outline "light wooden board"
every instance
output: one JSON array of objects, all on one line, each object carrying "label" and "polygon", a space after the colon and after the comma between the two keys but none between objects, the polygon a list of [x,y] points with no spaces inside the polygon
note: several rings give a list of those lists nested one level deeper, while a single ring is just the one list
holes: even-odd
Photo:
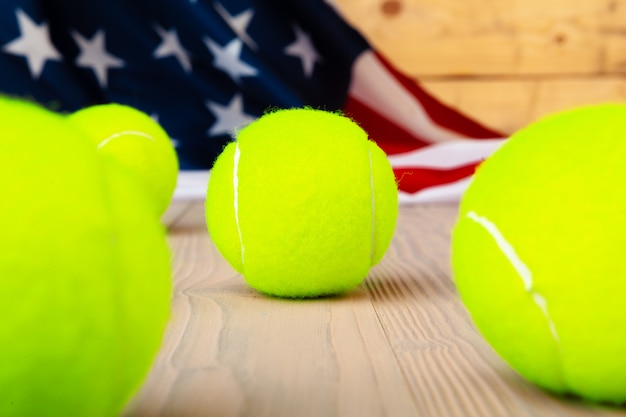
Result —
[{"label": "light wooden board", "polygon": [[476,118],[480,121],[507,134],[548,113],[581,105],[626,100],[626,0],[501,0],[497,1],[477,0],[335,0],[339,10],[371,43],[375,48],[409,76],[420,80],[425,87],[443,101]]},{"label": "light wooden board", "polygon": [[474,118],[505,134],[509,134],[546,115],[559,111],[581,106],[613,102],[626,103],[626,77],[614,76],[604,77],[552,77],[529,79],[522,78],[467,80],[427,80],[423,82],[425,88],[444,102]]},{"label": "light wooden board", "polygon": [[390,0],[335,0],[347,19],[362,31],[374,45],[392,58],[400,68],[415,76],[436,75],[537,74],[595,74],[622,73],[626,68],[626,0],[500,0],[496,1],[480,0],[395,0],[399,10],[393,14],[386,13],[384,6]]},{"label": "light wooden board", "polygon": [[449,260],[450,231],[458,208],[452,205],[402,207],[395,238],[385,259],[373,269],[363,285],[345,296],[305,301],[291,301],[265,297],[249,288],[218,254],[205,228],[202,202],[175,202],[170,220],[169,242],[172,248],[175,290],[172,297],[173,314],[162,348],[143,387],[124,413],[124,417],[210,417],[215,416],[294,417],[443,416],[447,417],[532,416],[609,416],[626,415],[626,409],[609,409],[549,395],[523,381],[496,356],[475,330],[457,295],[450,273]]}]

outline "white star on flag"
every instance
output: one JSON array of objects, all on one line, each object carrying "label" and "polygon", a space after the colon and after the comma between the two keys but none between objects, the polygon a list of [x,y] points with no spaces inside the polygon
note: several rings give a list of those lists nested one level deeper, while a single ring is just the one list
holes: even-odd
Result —
[{"label": "white star on flag", "polygon": [[183,68],[187,73],[191,72],[191,63],[188,52],[183,47],[179,39],[176,29],[166,30],[158,25],[155,25],[154,28],[162,39],[161,43],[154,52],[153,55],[156,58],[162,58],[171,56],[175,57]]},{"label": "white star on flag", "polygon": [[91,39],[87,39],[77,32],[73,32],[72,35],[80,49],[80,53],[76,60],[76,64],[79,66],[90,68],[94,71],[99,83],[102,87],[106,87],[108,82],[107,73],[109,68],[120,68],[124,67],[124,61],[108,53],[105,48],[105,34],[103,30],[98,30]]},{"label": "white star on flag", "polygon": [[256,76],[258,72],[257,69],[245,63],[240,57],[243,44],[241,39],[235,38],[223,47],[221,47],[210,39],[208,38],[204,38],[205,43],[212,53],[214,58],[213,63],[215,67],[227,73],[235,82],[240,83],[240,77],[247,76]]},{"label": "white star on flag", "polygon": [[243,100],[241,94],[235,94],[229,103],[225,106],[219,104],[214,102],[208,101],[206,105],[216,118],[215,122],[208,131],[209,135],[215,135],[226,134],[233,135],[240,129],[244,127],[255,119],[255,118],[247,114],[243,110]]},{"label": "white star on flag", "polygon": [[296,35],[296,40],[285,48],[285,54],[296,57],[300,59],[303,67],[304,74],[309,78],[312,76],[314,68],[316,62],[321,62],[322,58],[321,57],[315,48],[311,40],[309,35],[304,32],[299,26],[294,26],[294,30]]},{"label": "white star on flag", "polygon": [[20,9],[16,9],[16,14],[21,33],[20,37],[4,45],[2,49],[6,52],[16,55],[20,55],[26,58],[31,75],[34,79],[38,79],[41,74],[46,61],[48,60],[61,61],[62,57],[50,40],[48,28],[48,23],[42,23],[38,25],[24,12]]},{"label": "white star on flag", "polygon": [[243,40],[247,46],[254,50],[257,50],[257,45],[247,32],[247,28],[254,15],[254,9],[248,9],[235,16],[231,16],[225,8],[219,3],[215,3],[215,9],[227,23],[233,31],[237,34],[239,38]]}]

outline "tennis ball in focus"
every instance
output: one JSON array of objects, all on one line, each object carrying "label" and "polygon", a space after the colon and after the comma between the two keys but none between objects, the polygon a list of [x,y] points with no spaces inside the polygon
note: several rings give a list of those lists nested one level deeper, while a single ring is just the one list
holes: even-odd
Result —
[{"label": "tennis ball in focus", "polygon": [[169,315],[171,287],[170,257],[163,228],[153,206],[132,174],[115,161],[100,156],[89,139],[66,118],[30,103],[0,97],[0,187],[2,194],[0,213],[0,408],[0,416],[70,416],[109,417],[117,415],[144,379],[160,345]]},{"label": "tennis ball in focus", "polygon": [[623,258],[626,245],[626,105],[615,104],[579,108],[550,116],[519,131],[481,165],[462,200],[458,221],[453,231],[452,260],[455,280],[461,296],[477,327],[492,346],[513,368],[530,381],[553,392],[575,394],[591,401],[626,403],[626,309],[624,305],[626,290],[626,265]]},{"label": "tennis ball in focus", "polygon": [[134,108],[119,104],[104,104],[85,108],[68,116],[69,120],[82,130],[93,140],[101,154],[115,159],[139,176],[144,185],[146,190],[152,197],[158,213],[163,214],[169,205],[176,186],[178,170],[178,162],[175,151],[169,137],[159,124],[146,114]]},{"label": "tennis ball in focus", "polygon": [[206,216],[209,232],[218,249],[234,268],[244,276],[249,285],[263,293],[282,297],[303,298],[342,293],[355,287],[363,281],[371,267],[382,259],[393,235],[398,208],[397,188],[393,172],[382,150],[373,142],[368,140],[366,133],[350,119],[339,114],[310,109],[292,109],[270,112],[240,131],[235,142],[230,143],[216,161],[210,176],[206,204]]}]

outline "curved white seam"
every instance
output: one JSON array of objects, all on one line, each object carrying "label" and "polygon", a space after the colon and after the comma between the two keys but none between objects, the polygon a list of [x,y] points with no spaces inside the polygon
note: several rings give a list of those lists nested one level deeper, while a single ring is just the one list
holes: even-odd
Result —
[{"label": "curved white seam", "polygon": [[533,288],[533,280],[532,273],[528,267],[521,259],[516,252],[514,248],[506,239],[495,224],[488,219],[475,213],[474,211],[469,211],[466,216],[467,217],[483,227],[492,237],[499,248],[514,268],[522,280],[527,293],[531,295],[534,303],[539,307],[547,321],[552,335],[558,346],[559,340],[558,333],[549,313],[546,299]]},{"label": "curved white seam", "polygon": [[122,136],[127,135],[131,135],[140,136],[148,139],[154,141],[154,138],[148,134],[144,132],[139,131],[127,130],[128,131],[117,132],[104,139],[103,141],[98,144],[97,148],[98,150],[113,140]]},{"label": "curved white seam", "polygon": [[370,178],[371,200],[371,208],[372,212],[371,216],[371,244],[370,263],[373,263],[375,256],[376,243],[375,238],[376,229],[375,228],[376,224],[375,219],[376,210],[375,201],[375,186],[373,170],[373,161],[371,149],[368,145],[368,154],[369,162]]},{"label": "curved white seam", "polygon": [[244,264],[244,248],[239,218],[239,181],[238,174],[240,158],[241,154],[238,142],[236,144],[234,156],[233,178],[234,196],[234,212],[236,227],[239,239],[241,251],[241,256],[242,268]]}]

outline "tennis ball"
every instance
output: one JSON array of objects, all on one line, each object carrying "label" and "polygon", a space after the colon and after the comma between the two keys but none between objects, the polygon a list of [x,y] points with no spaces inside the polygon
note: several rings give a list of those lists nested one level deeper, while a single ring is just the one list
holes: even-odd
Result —
[{"label": "tennis ball", "polygon": [[0,188],[2,192],[0,211],[0,406],[0,416],[113,416],[118,414],[145,377],[159,347],[169,315],[171,287],[170,257],[163,227],[141,186],[124,166],[99,155],[90,140],[64,117],[27,102],[0,97]]},{"label": "tennis ball", "polygon": [[626,310],[623,305],[626,289],[626,265],[623,260],[626,243],[626,162],[626,105],[608,104],[574,109],[549,116],[519,131],[480,166],[462,200],[452,239],[452,265],[458,290],[477,327],[494,349],[524,378],[550,391],[573,394],[591,401],[618,403],[626,402]]},{"label": "tennis ball", "polygon": [[102,155],[116,159],[136,174],[142,181],[147,192],[151,195],[158,213],[163,214],[171,201],[176,185],[178,169],[178,162],[176,154],[168,135],[156,121],[146,114],[138,110],[128,106],[113,103],[87,107],[68,116],[69,120],[85,132],[93,141]]},{"label": "tennis ball", "polygon": [[306,108],[274,111],[266,114],[240,131],[236,141],[228,144],[216,161],[210,175],[206,204],[206,219],[210,234],[218,249],[234,268],[243,275],[250,286],[263,293],[280,297],[305,298],[341,293],[352,289],[363,281],[371,267],[382,259],[393,235],[398,208],[397,188],[393,172],[384,154],[359,126],[348,118],[338,114]]}]

